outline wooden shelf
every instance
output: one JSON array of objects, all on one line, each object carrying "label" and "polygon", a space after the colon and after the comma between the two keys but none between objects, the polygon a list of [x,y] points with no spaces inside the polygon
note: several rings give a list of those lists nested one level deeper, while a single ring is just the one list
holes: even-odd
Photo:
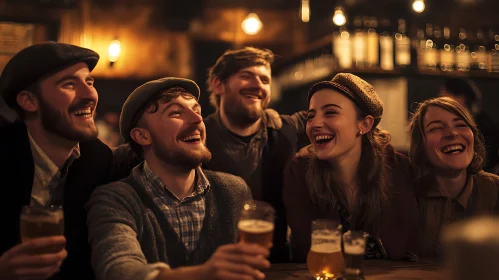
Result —
[{"label": "wooden shelf", "polygon": [[492,79],[498,79],[499,77],[499,72],[476,72],[470,71],[466,72],[460,71],[450,71],[452,72],[437,70],[419,70],[418,69],[417,74],[422,75],[432,76],[453,77],[464,77],[471,78]]},{"label": "wooden shelf", "polygon": [[[362,68],[352,67],[354,68],[336,68],[337,65],[331,67],[331,78],[335,73],[346,72],[362,76],[393,77],[423,77],[427,76],[432,77],[465,77],[475,79],[499,79],[499,72],[479,72],[469,71],[465,72],[461,71],[443,71],[439,69],[433,70],[418,69],[416,62],[418,57],[414,57],[414,52],[411,52],[413,64],[403,67],[397,67],[393,70],[383,70],[378,66]],[[329,53],[330,56],[332,52],[332,35],[328,35],[311,43],[308,48],[292,56],[282,60],[273,66],[273,72],[278,75],[284,72],[291,67],[311,58],[315,57],[319,54]]]}]

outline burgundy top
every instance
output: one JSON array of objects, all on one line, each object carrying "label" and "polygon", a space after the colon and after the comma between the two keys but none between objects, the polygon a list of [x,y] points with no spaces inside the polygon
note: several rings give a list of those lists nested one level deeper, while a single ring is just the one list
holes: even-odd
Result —
[{"label": "burgundy top", "polygon": [[[416,199],[413,190],[412,172],[407,157],[397,152],[389,145],[385,150],[386,161],[389,169],[391,198],[390,205],[386,214],[382,219],[379,236],[390,259],[399,260],[407,253],[417,252],[418,222],[418,211]],[[290,163],[285,170],[283,195],[288,221],[292,234],[292,247],[293,257],[296,262],[304,262],[311,245],[311,222],[316,219],[325,218],[341,222],[341,218],[337,209],[332,207],[330,211],[321,211],[318,205],[312,202],[306,182],[306,174],[309,162],[313,154],[305,146]]]}]

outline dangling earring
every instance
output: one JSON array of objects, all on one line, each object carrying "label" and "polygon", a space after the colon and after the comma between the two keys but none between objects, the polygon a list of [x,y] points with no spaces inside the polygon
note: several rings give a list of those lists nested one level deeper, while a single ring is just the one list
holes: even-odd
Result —
[{"label": "dangling earring", "polygon": [[358,134],[359,136],[363,135],[362,129],[361,131],[360,128]]}]

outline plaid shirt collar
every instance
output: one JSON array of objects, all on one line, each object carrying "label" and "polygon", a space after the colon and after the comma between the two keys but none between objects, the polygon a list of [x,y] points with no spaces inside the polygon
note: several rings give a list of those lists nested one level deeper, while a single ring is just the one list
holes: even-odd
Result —
[{"label": "plaid shirt collar", "polygon": [[151,186],[160,190],[164,190],[176,199],[182,201],[192,198],[198,195],[202,195],[210,186],[210,184],[208,180],[200,167],[196,168],[196,184],[194,189],[192,193],[183,199],[182,200],[172,193],[168,188],[162,181],[157,174],[156,174],[151,170],[146,161],[144,161],[143,166],[143,174],[148,181],[153,185]]}]

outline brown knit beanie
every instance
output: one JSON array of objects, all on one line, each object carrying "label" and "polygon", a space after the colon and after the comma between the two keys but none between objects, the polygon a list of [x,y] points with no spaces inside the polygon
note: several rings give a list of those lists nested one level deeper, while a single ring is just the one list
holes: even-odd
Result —
[{"label": "brown knit beanie", "polygon": [[353,100],[363,113],[370,115],[374,118],[374,122],[373,127],[376,127],[380,122],[383,112],[383,104],[376,92],[373,86],[357,76],[349,73],[339,73],[330,81],[324,81],[314,84],[309,91],[307,101],[309,106],[310,100],[314,93],[321,89],[328,88],[337,90]]}]

